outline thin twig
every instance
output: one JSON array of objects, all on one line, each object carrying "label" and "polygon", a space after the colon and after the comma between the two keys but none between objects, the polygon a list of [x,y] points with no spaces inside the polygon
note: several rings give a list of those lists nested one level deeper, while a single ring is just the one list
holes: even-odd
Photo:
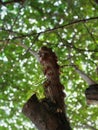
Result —
[{"label": "thin twig", "polygon": [[84,129],[97,130],[97,129],[87,124],[83,125],[76,126],[74,127],[78,129],[81,128],[79,129],[83,128],[81,129],[85,128]]},{"label": "thin twig", "polygon": [[98,49],[92,49],[94,50],[90,49],[86,50],[87,49],[82,49],[78,48],[74,45],[73,44],[73,48],[78,51],[81,52],[98,52]]},{"label": "thin twig", "polygon": [[12,0],[5,2],[3,2],[0,0],[0,4],[4,5],[5,6],[9,4],[12,4],[18,2],[16,3],[20,3],[24,1],[22,0],[18,1],[20,0]]},{"label": "thin twig", "polygon": [[20,43],[17,45],[20,46],[27,50],[29,51],[27,52],[31,52],[29,53],[32,54],[37,60],[39,63],[39,58],[38,53],[30,49],[28,50],[28,47],[24,44]]},{"label": "thin twig", "polygon": [[[86,23],[83,22],[83,24],[87,31],[90,36],[96,45],[96,41],[92,33],[86,24]],[[75,10],[74,9],[74,13],[80,18],[85,19],[83,18],[85,17],[80,14]]]},{"label": "thin twig", "polygon": [[29,52],[29,51],[32,47],[34,43],[35,43],[38,38],[40,34],[37,34],[37,35],[34,40],[31,46],[27,49],[26,53]]},{"label": "thin twig", "polygon": [[35,32],[28,34],[22,34],[21,36],[17,36],[12,38],[14,41],[14,39],[18,39],[19,38],[20,39],[25,37],[29,37],[33,35],[33,36],[39,34],[47,33],[55,31],[59,29],[60,29],[74,25],[79,23],[86,22],[94,20],[97,20],[98,18],[98,16],[94,17],[92,17],[85,19],[77,20],[64,25],[59,26],[51,29],[47,29],[44,31],[42,31],[38,33],[33,33]]},{"label": "thin twig", "polygon": [[97,20],[98,18],[98,16],[94,17],[93,17],[85,19],[77,20],[64,25],[59,26],[52,29],[48,29],[44,31],[43,31],[39,33],[44,33],[53,31],[67,27],[72,25],[84,22],[87,22],[93,20]]},{"label": "thin twig", "polygon": [[[21,5],[15,18],[13,21],[13,25],[12,23],[10,31],[9,30],[8,28],[8,32],[9,31],[8,37],[14,32],[12,31],[11,30],[13,30],[14,25],[15,25],[18,18],[21,10],[24,6],[26,4],[22,4],[24,5]],[[4,48],[5,48],[7,44],[8,44],[11,39],[9,37],[8,39],[7,37],[6,42],[4,46]],[[10,0],[9,2],[11,2]],[[1,29],[3,29],[2,27]],[[15,1],[14,0],[14,2],[15,2]],[[4,42],[5,42],[5,41],[4,40]]]},{"label": "thin twig", "polygon": [[95,39],[93,35],[90,31],[86,24],[84,22],[84,25],[87,31],[91,37],[95,44],[97,44]]}]

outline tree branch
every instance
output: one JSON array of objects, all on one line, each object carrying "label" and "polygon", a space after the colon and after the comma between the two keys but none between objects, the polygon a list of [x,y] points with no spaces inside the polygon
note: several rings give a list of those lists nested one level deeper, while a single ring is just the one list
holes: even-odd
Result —
[{"label": "tree branch", "polygon": [[84,82],[85,80],[88,85],[91,85],[98,84],[93,80],[81,70],[75,65],[73,63],[72,67],[73,66],[75,70],[84,80]]},{"label": "tree branch", "polygon": [[25,0],[11,0],[6,2],[2,2],[2,0],[0,0],[0,4],[5,5],[16,3],[16,2],[19,3],[23,2]]},{"label": "tree branch", "polygon": [[84,22],[87,22],[93,20],[97,20],[98,18],[98,16],[94,17],[92,17],[90,18],[77,20],[64,25],[59,26],[52,29],[48,29],[44,31],[43,31],[39,33],[44,33],[53,31],[64,28],[69,26],[73,26],[72,25]]},{"label": "tree branch", "polygon": [[[79,23],[82,23],[82,22],[88,22],[88,21],[97,20],[98,19],[98,16],[95,17],[91,17],[86,19],[80,19],[80,20],[76,20],[76,21],[70,22],[68,24],[65,24],[57,27],[55,27],[51,29],[47,29],[45,31],[42,31],[38,33],[34,33],[34,32],[29,34],[21,34],[20,36],[16,36],[12,38],[12,40],[14,40],[19,38],[20,39],[25,37],[29,37],[33,35],[34,36],[34,35],[39,35],[44,33],[49,33],[58,30],[58,29],[62,29],[66,27],[68,27]],[[6,31],[10,31],[5,29]],[[11,39],[10,40],[11,40]]]},{"label": "tree branch", "polygon": [[84,129],[97,130],[97,129],[92,126],[91,126],[87,124],[83,125],[79,125],[74,127],[78,129],[83,129],[84,127]]},{"label": "tree branch", "polygon": [[25,44],[19,43],[18,45],[24,48],[24,49],[29,50],[27,51],[31,53],[29,54],[32,54],[37,60],[39,63],[39,54],[38,56],[37,52],[34,51],[27,47]]},{"label": "tree branch", "polygon": [[31,46],[27,49],[26,53],[29,52],[33,45],[36,41],[38,38],[40,34],[38,34],[35,38]]}]

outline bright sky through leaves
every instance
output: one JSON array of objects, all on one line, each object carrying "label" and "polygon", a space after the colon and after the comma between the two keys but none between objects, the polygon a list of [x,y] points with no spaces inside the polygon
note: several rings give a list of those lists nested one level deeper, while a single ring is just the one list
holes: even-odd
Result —
[{"label": "bright sky through leaves", "polygon": [[[67,105],[67,114],[71,123],[73,130],[98,130],[98,105],[87,106],[85,96],[84,94],[85,90],[88,86],[75,71],[73,67],[69,65],[71,62],[75,64],[93,79],[98,83],[98,74],[96,70],[98,63],[98,4],[95,3],[94,0],[58,0],[60,1],[54,0],[23,0],[18,3],[12,1],[6,0],[2,0],[3,3],[0,3],[0,76],[1,74],[0,83],[0,130],[33,130],[37,130],[34,126],[22,113],[22,108],[24,104],[33,93],[37,94],[39,98],[43,98],[43,94],[42,85],[45,78],[42,71],[42,68],[34,56],[25,49],[24,44],[33,51],[38,52],[39,48],[45,45],[52,48],[56,53],[58,58],[58,62],[61,67],[60,74],[61,72],[61,83],[65,86],[65,90],[67,94],[65,101]],[[73,21],[79,21],[76,23]]]}]

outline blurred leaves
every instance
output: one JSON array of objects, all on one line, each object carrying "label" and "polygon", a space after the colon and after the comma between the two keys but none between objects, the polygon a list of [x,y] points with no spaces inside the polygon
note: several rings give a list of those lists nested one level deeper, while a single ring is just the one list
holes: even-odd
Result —
[{"label": "blurred leaves", "polygon": [[98,65],[98,18],[89,21],[81,22],[67,26],[63,26],[74,21],[79,20],[85,19],[93,17],[98,17],[98,5],[92,0],[80,1],[74,0],[58,0],[60,1],[52,0],[53,1],[47,0],[38,0],[34,1],[30,0],[26,0],[22,2],[10,2],[6,0],[5,1],[1,0],[7,4],[0,3],[0,77],[1,75],[0,82],[0,129],[9,130],[29,130],[36,129],[32,123],[22,114],[22,108],[24,104],[30,96],[35,92],[39,98],[44,98],[43,92],[42,85],[45,79],[43,73],[42,68],[33,55],[32,55],[22,46],[18,45],[24,44],[33,51],[37,52],[41,46],[45,45],[53,49],[53,51],[57,54],[58,60],[59,65],[61,66],[60,71],[60,76],[62,84],[65,86],[65,90],[67,95],[65,101],[67,105],[67,114],[70,120],[73,130],[79,129],[90,130],[87,126],[89,125],[93,127],[97,130],[98,128],[98,106],[87,106],[85,96],[84,94],[85,90],[88,86],[75,71],[69,63],[73,63],[77,65],[91,77],[97,82],[98,80],[98,76],[96,72],[96,69]]}]

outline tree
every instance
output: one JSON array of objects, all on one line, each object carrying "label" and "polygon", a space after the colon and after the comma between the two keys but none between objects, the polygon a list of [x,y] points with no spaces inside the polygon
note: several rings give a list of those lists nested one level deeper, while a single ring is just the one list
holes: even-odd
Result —
[{"label": "tree", "polygon": [[1,76],[0,83],[0,91],[1,89],[0,98],[1,98],[0,103],[0,118],[1,122],[0,125],[0,129],[5,130],[11,129],[15,130],[18,129],[23,130],[27,130],[36,129],[28,119],[23,115],[21,111],[23,106],[33,93],[36,93],[40,99],[44,97],[42,85],[45,80],[40,63],[38,63],[35,52],[38,52],[40,48],[44,45],[51,48],[56,54],[58,58],[58,63],[60,66],[60,78],[61,82],[64,86],[65,91],[67,96],[65,100],[67,107],[67,115],[69,118],[73,130],[78,129],[90,130],[90,129],[94,130],[98,129],[98,105],[87,105],[85,95],[85,91],[88,86],[84,80],[77,74],[71,63],[75,64],[97,83],[98,75],[96,69],[98,65],[98,42],[97,38],[98,32],[97,33],[98,27],[98,6],[93,0],[81,1],[76,1],[70,0],[70,2],[61,0],[57,1],[55,0],[51,1],[47,0],[42,1],[40,0],[35,1],[29,0],[21,1],[21,2],[10,0],[12,1],[2,0],[0,3],[0,52],[0,72]]},{"label": "tree", "polygon": [[57,57],[53,51],[45,46],[43,46],[39,51],[38,56],[39,54],[39,61],[43,67],[43,71],[45,76],[46,76],[46,79],[43,84],[44,94],[45,97],[39,101],[35,94],[30,98],[24,106],[23,108],[23,112],[26,116],[30,118],[33,123],[37,126],[38,130],[63,130],[68,129],[66,130],[71,130],[71,127],[66,115],[66,109],[64,99],[66,95],[63,91],[64,90],[64,86],[62,85],[60,81],[60,77],[59,68],[60,68],[57,62]]}]

